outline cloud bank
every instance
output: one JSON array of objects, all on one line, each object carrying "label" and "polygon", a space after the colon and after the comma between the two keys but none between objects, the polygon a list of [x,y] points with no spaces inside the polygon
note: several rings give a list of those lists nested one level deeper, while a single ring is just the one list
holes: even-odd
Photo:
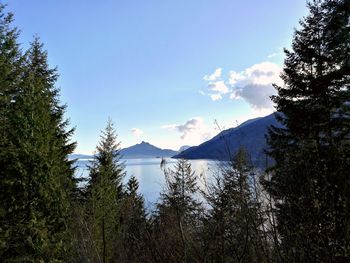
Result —
[{"label": "cloud bank", "polygon": [[272,84],[283,85],[283,83],[280,77],[281,71],[281,67],[273,63],[269,62],[265,62],[253,65],[252,67],[248,68],[242,72],[230,71],[229,76],[229,82],[233,88],[232,92],[229,97],[232,99],[242,99],[249,103],[252,108],[256,110],[263,110],[269,109],[273,110],[273,103],[270,98],[271,95],[275,95],[276,91]]},{"label": "cloud bank", "polygon": [[240,72],[235,71],[233,70],[229,71],[228,78],[225,80],[222,79],[222,69],[220,68],[216,69],[214,73],[204,76],[203,80],[207,81],[207,92],[200,91],[200,94],[209,96],[214,102],[222,99],[226,96],[234,100],[241,99],[249,103],[253,110],[258,111],[270,112],[274,110],[272,101],[270,100],[270,96],[276,94],[276,91],[272,84],[283,85],[280,75],[282,70],[282,68],[276,64],[271,62],[261,62],[263,63],[256,64]]},{"label": "cloud bank", "polygon": [[182,140],[194,138],[205,140],[209,139],[211,135],[210,131],[204,123],[204,120],[200,117],[196,117],[189,120],[188,120],[183,124],[177,124],[163,125],[162,128],[165,129],[178,132],[181,134],[181,138]]}]

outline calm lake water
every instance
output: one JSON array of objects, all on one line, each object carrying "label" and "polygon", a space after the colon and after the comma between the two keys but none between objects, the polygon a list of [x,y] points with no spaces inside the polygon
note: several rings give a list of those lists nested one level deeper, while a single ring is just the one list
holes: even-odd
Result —
[{"label": "calm lake water", "polygon": [[[164,174],[160,167],[161,158],[149,158],[145,159],[125,159],[121,160],[125,163],[125,169],[127,174],[123,182],[127,182],[131,175],[135,176],[139,182],[139,192],[144,196],[146,208],[151,208],[159,197],[159,195],[163,188],[165,180]],[[193,172],[194,170],[199,178],[198,182],[200,187],[204,187],[204,180],[208,180],[211,176],[217,172],[217,162],[210,160],[192,160],[190,161]],[[81,159],[76,162],[77,167],[76,174],[77,177],[87,177],[88,175],[87,165],[89,161],[87,160]],[[166,158],[166,168],[173,168],[176,163],[177,159]]]}]

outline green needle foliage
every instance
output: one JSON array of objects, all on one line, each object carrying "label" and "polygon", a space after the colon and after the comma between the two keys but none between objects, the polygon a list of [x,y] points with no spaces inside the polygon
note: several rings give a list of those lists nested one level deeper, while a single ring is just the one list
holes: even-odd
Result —
[{"label": "green needle foliage", "polygon": [[309,3],[310,14],[300,22],[302,28],[295,32],[292,50],[285,50],[286,56],[284,70],[282,75],[285,85],[280,87],[276,86],[279,95],[271,97],[277,105],[278,117],[284,128],[271,127],[268,139],[270,147],[269,155],[276,161],[271,170],[272,177],[267,185],[269,192],[274,196],[277,206],[278,229],[280,234],[285,262],[334,262],[339,260],[350,261],[350,180],[349,176],[350,166],[350,147],[349,143],[350,125],[350,19],[350,0],[316,0]]},{"label": "green needle foliage", "polygon": [[143,197],[138,192],[139,184],[137,180],[134,176],[131,176],[126,185],[126,192],[122,202],[121,217],[120,243],[121,243],[117,256],[118,262],[149,262],[150,256],[147,241],[147,221]]},{"label": "green needle foliage", "polygon": [[157,205],[157,213],[155,216],[155,240],[157,248],[159,249],[158,254],[163,261],[174,262],[189,262],[198,261],[201,257],[199,250],[199,232],[200,217],[202,210],[201,203],[195,198],[199,191],[197,183],[197,176],[192,170],[191,165],[188,160],[179,159],[173,169],[164,169],[166,180],[166,187],[161,196],[160,202]]},{"label": "green needle foliage", "polygon": [[67,228],[67,222],[69,217],[70,199],[74,184],[72,163],[67,159],[69,154],[73,152],[75,144],[69,142],[73,130],[66,130],[68,123],[64,118],[65,107],[60,104],[58,96],[59,90],[54,86],[57,79],[56,69],[50,69],[47,62],[47,55],[37,37],[33,42],[29,50],[21,56],[16,39],[18,35],[16,30],[9,27],[13,16],[1,14],[1,21],[1,78],[5,80],[1,86],[1,126],[0,161],[1,170],[0,247],[0,262],[55,262],[64,261],[64,255],[70,244]]},{"label": "green needle foliage", "polygon": [[102,132],[101,139],[96,151],[95,158],[92,162],[89,168],[90,172],[90,179],[87,185],[89,222],[94,245],[98,253],[98,258],[94,261],[109,262],[114,255],[114,247],[117,242],[117,236],[120,226],[120,205],[123,194],[122,184],[122,180],[125,174],[124,169],[124,165],[120,162],[119,145],[116,140],[117,138],[113,127],[113,123],[109,119],[106,129]]},{"label": "green needle foliage", "polygon": [[257,176],[252,166],[248,155],[244,149],[240,148],[231,161],[225,164],[222,164],[221,173],[211,185],[208,190],[206,198],[210,207],[208,215],[204,221],[204,237],[207,247],[205,251],[209,262],[268,262],[267,242],[263,235],[261,226],[262,222],[259,213],[259,201],[256,196],[255,181]]}]

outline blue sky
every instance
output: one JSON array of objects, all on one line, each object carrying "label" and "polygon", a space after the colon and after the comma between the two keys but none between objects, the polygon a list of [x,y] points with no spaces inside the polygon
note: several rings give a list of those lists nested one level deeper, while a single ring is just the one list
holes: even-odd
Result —
[{"label": "blue sky", "polygon": [[21,31],[20,41],[26,49],[34,34],[39,35],[49,53],[50,66],[57,66],[60,76],[57,84],[61,89],[61,100],[68,104],[67,115],[76,129],[74,139],[78,142],[77,153],[92,153],[99,139],[99,135],[109,117],[113,120],[123,148],[146,140],[159,147],[176,149],[185,144],[196,145],[216,134],[218,130],[214,124],[216,119],[222,128],[232,127],[247,119],[268,114],[274,110],[267,97],[275,92],[271,87],[271,82],[280,83],[278,76],[283,63],[282,47],[290,47],[294,28],[298,26],[298,20],[308,13],[305,0],[172,0],[125,1],[113,0],[98,1],[82,0],[43,1],[39,0],[10,0],[7,9],[15,14],[15,24]]}]

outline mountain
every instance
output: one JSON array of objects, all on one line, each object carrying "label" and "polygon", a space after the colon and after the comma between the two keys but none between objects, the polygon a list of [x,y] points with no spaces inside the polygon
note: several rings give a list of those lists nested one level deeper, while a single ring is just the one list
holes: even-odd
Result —
[{"label": "mountain", "polygon": [[263,150],[266,148],[266,142],[265,135],[269,126],[272,125],[280,127],[282,125],[277,122],[274,113],[265,117],[248,120],[237,127],[225,130],[220,133],[211,139],[197,146],[192,147],[178,154],[173,158],[199,159],[229,160],[236,153],[240,146],[242,146],[247,150],[251,157],[254,165],[259,167],[263,167],[265,163],[266,157]]},{"label": "mountain", "polygon": [[125,148],[120,151],[122,158],[146,158],[165,157],[171,157],[177,154],[178,152],[168,149],[161,149],[146,142],[142,141],[141,143],[127,148]]},{"label": "mountain", "polygon": [[183,146],[182,145],[178,151],[180,153],[186,150],[192,146],[186,145]]}]

